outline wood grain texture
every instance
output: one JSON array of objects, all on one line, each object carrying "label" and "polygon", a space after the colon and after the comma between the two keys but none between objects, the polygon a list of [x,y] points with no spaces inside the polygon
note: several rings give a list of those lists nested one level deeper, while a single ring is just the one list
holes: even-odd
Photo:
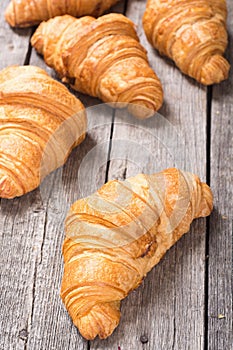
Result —
[{"label": "wood grain texture", "polygon": [[[113,112],[105,107],[91,108],[87,110],[89,121],[87,138],[70,156],[65,166],[47,177],[40,188],[19,199],[0,201],[0,349],[39,350],[82,350],[86,349],[129,350],[141,349],[146,350],[227,350],[231,348],[231,282],[232,178],[232,127],[231,120],[233,99],[232,94],[232,73],[230,80],[213,88],[212,111],[211,118],[207,118],[207,90],[180,73],[170,61],[159,56],[147,42],[142,29],[141,20],[146,0],[128,0],[127,14],[137,25],[140,39],[148,51],[151,64],[161,79],[165,94],[165,103],[160,113],[167,118],[157,117],[145,122],[137,121],[125,111]],[[64,234],[63,222],[69,205],[77,199],[91,193],[108,179],[126,177],[142,171],[151,173],[170,166],[177,166],[196,173],[204,180],[209,176],[215,197],[215,209],[207,227],[204,218],[194,222],[191,231],[180,240],[166,255],[159,265],[151,271],[141,286],[122,302],[122,319],[120,325],[111,337],[105,341],[85,342],[73,325],[59,297],[60,285],[63,269],[61,250]],[[3,19],[4,10],[9,1],[1,0],[0,5],[0,68],[13,64],[29,63],[46,69],[52,77],[58,78],[29,45],[31,30],[12,30]],[[228,57],[232,63],[232,32],[233,2],[228,0],[231,45],[228,51]],[[72,91],[87,106],[98,105],[99,100]],[[112,10],[123,13],[126,6],[123,0]],[[209,226],[209,232],[206,246],[206,232]],[[209,256],[208,263],[205,256],[207,250]],[[226,317],[219,318],[220,313]]]},{"label": "wood grain texture", "polygon": [[[215,207],[213,215],[210,217],[209,230],[209,257],[208,261],[209,265],[208,278],[208,343],[209,349],[214,349],[223,350],[231,348],[233,339],[232,318],[232,260],[233,204],[232,200],[233,196],[233,189],[232,185],[233,179],[233,127],[232,123],[233,107],[233,73],[231,69],[229,80],[218,86],[213,87],[212,111],[211,116],[211,133],[210,166],[210,182],[215,198]],[[232,1],[228,1],[228,25],[229,39],[230,43],[227,52],[227,56],[230,62],[233,62],[233,5]]]},{"label": "wood grain texture", "polygon": [[[205,266],[205,243],[206,221],[202,219],[193,223],[191,231],[180,240],[177,245],[170,250],[158,266],[154,268],[144,281],[141,287],[129,295],[122,303],[122,318],[119,326],[111,337],[104,341],[95,340],[91,345],[91,349],[96,350],[105,349],[114,350],[120,346],[121,350],[136,349],[178,349],[190,349],[201,350],[204,346],[204,336]],[[141,24],[141,20],[146,2],[133,0],[128,2],[127,15],[136,23],[141,41],[148,51],[150,63],[162,81],[165,94],[165,103],[160,112],[165,118],[161,116],[153,117],[159,119],[142,122],[138,122],[127,116],[127,112],[116,112],[112,141],[108,179],[121,178],[134,175],[139,172],[151,173],[174,165],[198,174],[204,182],[206,178],[206,125],[207,121],[206,110],[207,97],[206,89],[184,75],[169,61],[161,57],[150,47],[145,38]]]},{"label": "wood grain texture", "polygon": [[[80,196],[79,186],[77,180],[79,166],[84,155],[101,140],[106,142],[107,148],[109,143],[112,114],[112,110],[106,124],[106,120],[100,117],[97,122],[104,125],[97,130],[95,120],[90,118],[88,135],[84,143],[73,152],[65,167],[56,171],[47,178],[40,188],[21,198],[11,201],[1,200],[0,215],[0,237],[1,241],[0,280],[1,295],[0,304],[1,310],[0,335],[0,349],[87,349],[87,344],[78,333],[62,304],[59,294],[61,277],[63,269],[61,250],[64,234],[63,222],[68,206]],[[1,63],[1,68],[11,64],[23,64],[30,59],[30,63],[45,69],[46,67],[42,59],[35,55],[28,56],[29,41],[31,30],[21,30],[13,31],[3,20],[3,9],[7,5],[5,0],[1,5],[1,36],[5,39],[0,41]],[[102,168],[96,181],[100,187],[105,181],[105,168]],[[100,102],[86,98],[86,106],[99,103]],[[6,47],[6,42],[12,43],[12,57]],[[90,173],[88,178],[89,184],[92,177]],[[46,69],[49,73],[53,70]]]},{"label": "wood grain texture", "polygon": [[37,267],[35,274],[34,299],[33,307],[32,324],[28,339],[28,349],[86,349],[87,343],[78,333],[76,328],[72,324],[67,312],[63,306],[59,295],[60,289],[61,279],[63,271],[63,261],[61,251],[64,235],[64,220],[68,209],[73,202],[90,191],[90,181],[96,179],[96,187],[101,186],[105,181],[105,168],[99,168],[93,162],[93,170],[98,169],[98,174],[94,173],[91,167],[87,173],[85,183],[79,183],[80,169],[80,164],[87,153],[97,144],[101,142],[109,142],[111,124],[106,122],[105,116],[97,122],[104,124],[102,127],[94,128],[95,120],[89,127],[89,131],[86,140],[75,150],[72,153],[64,167],[59,169],[49,176],[48,176],[40,187],[40,194],[43,202],[47,203],[46,210],[46,221],[44,231],[43,244],[41,248],[41,259]]},{"label": "wood grain texture", "polygon": [[[37,191],[36,191],[18,200],[0,200],[0,244],[1,248],[0,271],[0,293],[1,297],[0,302],[1,315],[0,330],[0,349],[24,349],[27,342],[28,330],[31,323],[31,312],[33,305],[33,294],[35,266],[40,255],[40,249],[43,239],[43,232],[45,220],[45,211],[40,209],[40,202]],[[31,30],[13,31],[4,20],[4,9],[6,8],[8,1],[2,0],[0,4],[0,69],[12,64],[23,64],[27,58],[29,38]],[[37,214],[39,209],[40,215]]]},{"label": "wood grain texture", "polygon": [[[41,252],[42,258],[40,263],[37,267],[35,278],[36,282],[34,290],[34,299],[32,325],[28,338],[28,349],[56,349],[58,350],[87,349],[88,343],[78,333],[62,303],[59,295],[60,289],[61,279],[63,271],[63,261],[61,251],[64,235],[64,220],[69,207],[73,202],[79,198],[90,194],[99,187],[104,184],[105,179],[108,153],[112,123],[113,110],[109,107],[100,105],[101,101],[97,99],[84,95],[70,89],[71,92],[82,101],[87,108],[88,124],[88,130],[86,139],[77,149],[73,151],[67,162],[63,168],[59,169],[46,179],[40,188],[41,197],[48,203],[46,210],[46,223],[44,233],[43,244]],[[46,70],[54,78],[58,80],[60,79],[51,68],[47,67],[42,58],[33,49],[30,59],[30,64],[39,66]],[[114,8],[119,12],[123,10],[123,4],[119,5]]]}]

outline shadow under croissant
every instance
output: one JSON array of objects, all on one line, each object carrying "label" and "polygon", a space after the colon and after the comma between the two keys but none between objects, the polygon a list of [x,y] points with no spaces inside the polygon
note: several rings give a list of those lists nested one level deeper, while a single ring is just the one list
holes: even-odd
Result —
[{"label": "shadow under croissant", "polygon": [[0,198],[0,210],[3,215],[11,216],[14,217],[15,215],[15,211],[11,209],[17,207],[17,214],[19,217],[19,219],[25,215],[29,209],[33,207],[33,211],[37,212],[38,213],[44,211],[44,208],[41,199],[39,188],[36,189],[20,197],[17,197],[13,199],[10,199]]},{"label": "shadow under croissant", "polygon": [[72,193],[75,193],[75,197],[74,195],[72,201],[70,201],[70,205],[75,200],[76,200],[79,195],[77,191],[78,190],[77,186],[78,180],[78,173],[79,167],[84,157],[97,143],[97,141],[93,139],[91,135],[87,133],[85,138],[83,142],[77,147],[72,151],[66,162],[63,166],[62,177],[62,183],[65,189],[69,190],[72,189]]}]

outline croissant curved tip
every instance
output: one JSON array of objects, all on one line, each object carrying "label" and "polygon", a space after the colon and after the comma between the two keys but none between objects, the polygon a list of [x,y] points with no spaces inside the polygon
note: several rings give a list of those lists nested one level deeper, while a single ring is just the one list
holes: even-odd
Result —
[{"label": "croissant curved tip", "polygon": [[[87,312],[82,316],[77,317],[74,303],[68,310],[73,321],[75,325],[78,329],[80,333],[84,338],[88,340],[94,340],[97,336],[101,339],[105,339],[112,334],[115,329],[118,325],[120,320],[120,310],[119,312],[120,302],[118,301],[114,301],[112,302],[101,302],[96,304]],[[62,298],[62,292],[61,295]]]},{"label": "croissant curved tip", "polygon": [[205,217],[210,215],[213,209],[213,195],[211,190],[209,186],[205,183],[201,183],[201,187],[202,193],[201,202],[199,206],[199,211],[197,217]]},{"label": "croissant curved tip", "polygon": [[76,324],[75,324],[79,330],[79,331],[83,338],[84,338],[87,340],[93,340],[97,337],[99,337],[101,339],[105,339],[111,335],[114,330],[117,326],[117,325],[114,326],[112,330],[108,333],[106,333],[105,328],[106,327],[101,327],[93,328],[89,323],[81,325],[82,324],[78,323]]},{"label": "croissant curved tip", "polygon": [[0,173],[0,198],[11,199],[12,199],[23,194],[23,189],[19,188],[19,187],[13,179],[9,176],[1,172]]},{"label": "croissant curved tip", "polygon": [[138,119],[146,119],[152,117],[154,115],[155,111],[154,109],[148,108],[142,105],[138,104],[131,104],[128,106],[128,110],[130,114],[131,114]]},{"label": "croissant curved tip", "polygon": [[160,107],[160,105],[158,108],[153,106],[154,107],[146,107],[145,105],[138,103],[133,103],[128,105],[128,110],[130,114],[131,114],[138,119],[146,119],[152,117]]},{"label": "croissant curved tip", "polygon": [[142,97],[139,96],[138,98],[136,97],[132,102],[128,104],[128,110],[130,114],[131,114],[138,119],[146,119],[151,117],[161,108],[163,101],[163,93],[161,85],[154,90],[154,99],[152,99],[146,95]]},{"label": "croissant curved tip", "polygon": [[210,85],[215,84],[227,79],[228,77],[229,72],[230,68],[230,65],[226,59],[222,56],[218,54],[217,54],[215,55],[214,55],[202,66],[201,71],[200,78],[200,82],[205,85]]}]

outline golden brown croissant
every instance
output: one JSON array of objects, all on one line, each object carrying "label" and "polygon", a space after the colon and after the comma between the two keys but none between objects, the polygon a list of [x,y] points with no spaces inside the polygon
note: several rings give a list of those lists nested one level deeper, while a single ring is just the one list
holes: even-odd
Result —
[{"label": "golden brown croissant", "polygon": [[38,52],[43,55],[47,64],[55,69],[63,79],[71,84],[73,88],[79,91],[101,99],[105,102],[112,103],[121,102],[121,107],[125,107],[125,103],[131,103],[132,105],[128,107],[131,113],[138,117],[143,118],[153,115],[155,111],[159,109],[162,103],[163,96],[161,84],[155,73],[149,66],[146,50],[141,46],[133,24],[129,19],[120,14],[109,14],[96,19],[88,16],[78,19],[67,15],[54,18],[40,24],[33,36],[31,42]]},{"label": "golden brown croissant", "polygon": [[119,323],[120,315],[120,301],[127,296],[129,292],[138,287],[147,273],[158,263],[165,253],[182,235],[188,231],[193,219],[209,215],[212,209],[213,201],[210,188],[195,175],[173,168],[151,175],[138,175],[123,181],[110,181],[94,194],[73,204],[66,220],[66,236],[63,247],[63,252],[65,265],[61,291],[61,297],[74,323],[85,338],[92,339],[98,335],[101,339],[108,337]]},{"label": "golden brown croissant", "polygon": [[64,85],[54,80],[43,70],[37,67],[31,66],[14,66],[3,69],[0,73],[0,197],[5,198],[11,198],[22,195],[38,187],[43,178],[52,171],[63,164],[74,146],[78,145],[84,139],[86,130],[86,117],[83,105],[79,100],[72,95]]},{"label": "golden brown croissant", "polygon": [[62,0],[38,0],[34,1],[30,0],[11,0],[11,1],[6,10],[5,14],[5,18],[8,23],[13,27],[27,27],[35,25],[43,21],[53,17],[62,15],[67,14],[71,15],[75,17],[81,17],[87,15],[91,15],[97,17],[102,14],[112,6],[118,2],[118,0],[68,0],[70,1]]},{"label": "golden brown croissant", "polygon": [[181,71],[203,84],[208,85],[218,83],[227,78],[230,66],[226,59],[222,57],[226,48],[227,44],[226,19],[227,13],[225,0],[148,0],[146,9],[143,19],[143,24],[146,35],[149,41],[162,55],[166,55],[174,61]]}]

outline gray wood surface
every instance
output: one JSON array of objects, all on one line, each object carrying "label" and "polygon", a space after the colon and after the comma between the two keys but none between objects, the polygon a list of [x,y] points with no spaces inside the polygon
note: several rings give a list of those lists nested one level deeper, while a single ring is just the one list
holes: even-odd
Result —
[{"label": "gray wood surface", "polygon": [[[45,211],[41,211],[38,200],[38,191],[17,200],[1,200],[0,205],[1,211],[0,220],[1,240],[0,277],[0,293],[1,297],[0,302],[1,313],[0,334],[0,349],[24,349],[27,340],[28,326],[30,322],[34,296],[34,282],[35,265],[40,252],[40,248],[43,238],[43,232],[45,220]],[[5,7],[9,1],[0,1],[0,56],[1,54],[0,65],[1,69],[8,65],[15,64],[22,64],[26,61],[31,30],[12,31],[5,22],[3,16]]]},{"label": "gray wood surface", "polygon": [[[141,20],[146,1],[129,0],[127,5],[122,1],[113,10],[124,13],[136,23],[141,41],[148,51],[150,63],[162,81],[165,93],[165,103],[158,116],[143,122],[136,120],[125,111],[114,111],[104,106],[87,108],[89,122],[86,140],[72,153],[64,167],[49,175],[40,188],[21,198],[13,200],[0,200],[0,349],[55,350],[93,349],[124,350],[146,349],[155,350],[227,350],[231,348],[232,314],[231,286],[232,182],[232,126],[231,121],[233,97],[232,90],[232,73],[230,80],[213,88],[213,93],[180,73],[169,60],[160,57],[147,42],[142,29]],[[104,183],[107,179],[128,177],[139,172],[149,173],[173,166],[197,173],[203,181],[209,180],[215,196],[215,209],[209,220],[201,219],[194,222],[190,231],[169,251],[161,262],[148,275],[141,286],[122,302],[122,317],[120,325],[108,340],[89,342],[84,340],[73,325],[59,297],[59,293],[63,267],[61,248],[64,236],[63,222],[69,205],[78,198],[89,194]],[[3,16],[8,0],[1,0],[0,5],[0,69],[11,64],[33,64],[44,68],[57,79],[56,75],[30,47],[29,42],[32,29],[12,30],[5,22]],[[230,39],[231,43],[227,54],[232,63],[232,31],[233,3],[228,0]],[[99,100],[75,93],[87,107],[99,104]]]},{"label": "gray wood surface", "polygon": [[[233,73],[231,68],[230,78],[222,84],[213,88],[212,110],[211,117],[211,137],[210,160],[210,183],[214,194],[215,202],[215,209],[210,218],[209,227],[208,292],[208,339],[209,349],[213,349],[224,350],[233,347],[232,318],[232,237],[233,228],[232,226],[233,220],[233,173],[232,169],[233,161],[233,127],[232,123],[233,109]],[[227,53],[230,62],[233,62],[233,5],[231,1],[228,1],[228,28],[230,43]]]},{"label": "gray wood surface", "polygon": [[[142,286],[132,293],[122,303],[122,319],[118,328],[112,336],[105,341],[96,340],[90,349],[117,349],[118,344],[122,350],[135,349],[164,349],[168,350],[177,349],[192,349],[199,350],[204,348],[204,309],[205,291],[204,287],[205,275],[205,241],[206,223],[204,218],[194,223],[190,232],[179,241],[166,255],[159,265],[152,270],[144,281]],[[205,134],[207,119],[205,114],[206,104],[206,89],[181,74],[172,63],[162,58],[148,45],[141,25],[141,21],[145,6],[145,2],[139,1],[129,1],[126,14],[136,23],[141,41],[148,51],[150,63],[160,78],[165,92],[165,103],[158,116],[148,121],[139,122],[125,113],[117,111],[115,119],[111,155],[111,161],[108,178],[123,178],[134,175],[139,172],[150,173],[174,166],[197,173],[205,182],[206,178],[206,132]],[[118,160],[120,152],[122,159]],[[181,97],[185,91],[185,98]],[[126,122],[132,124],[127,127]]]}]

